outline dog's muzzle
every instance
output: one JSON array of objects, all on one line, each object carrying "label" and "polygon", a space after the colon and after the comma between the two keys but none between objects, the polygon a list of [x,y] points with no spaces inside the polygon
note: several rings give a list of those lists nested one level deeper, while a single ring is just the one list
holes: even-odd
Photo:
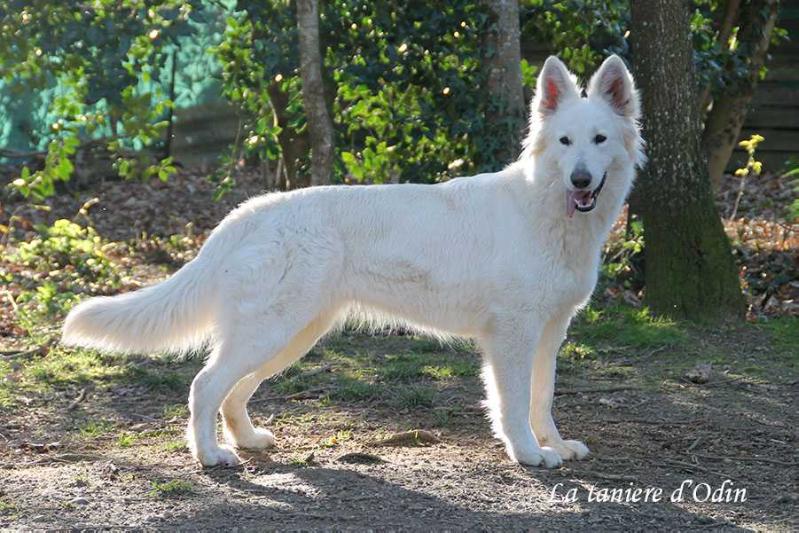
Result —
[{"label": "dog's muzzle", "polygon": [[597,187],[593,191],[581,190],[575,190],[567,191],[566,196],[567,205],[566,206],[568,216],[572,217],[575,211],[579,211],[584,213],[592,211],[595,208],[597,199],[604,185],[608,174],[604,173],[602,179]]}]

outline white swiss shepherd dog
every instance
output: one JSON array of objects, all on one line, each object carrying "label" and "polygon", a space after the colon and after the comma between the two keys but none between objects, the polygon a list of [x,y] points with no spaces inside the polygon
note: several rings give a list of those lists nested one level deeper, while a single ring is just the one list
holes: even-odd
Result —
[{"label": "white swiss shepherd dog", "polygon": [[[196,258],[163,283],[119,296],[91,298],[72,309],[63,327],[64,343],[122,352],[183,350],[209,342],[213,349],[207,363],[191,383],[188,443],[195,458],[204,466],[239,464],[236,449],[262,449],[275,444],[271,431],[253,426],[246,405],[261,382],[304,356],[324,334],[353,315],[371,321],[393,320],[434,335],[473,338],[484,352],[484,376],[492,425],[513,462],[557,468],[564,460],[583,458],[590,450],[581,442],[562,438],[551,415],[557,354],[572,317],[588,301],[597,280],[601,249],[633,183],[636,168],[644,159],[638,122],[639,101],[632,77],[620,57],[611,55],[591,79],[584,98],[575,78],[555,56],[547,59],[539,77],[531,112],[530,127],[520,158],[502,171],[430,185],[328,186],[264,195],[240,205],[214,230]],[[221,410],[226,446],[217,440],[217,415]]]}]

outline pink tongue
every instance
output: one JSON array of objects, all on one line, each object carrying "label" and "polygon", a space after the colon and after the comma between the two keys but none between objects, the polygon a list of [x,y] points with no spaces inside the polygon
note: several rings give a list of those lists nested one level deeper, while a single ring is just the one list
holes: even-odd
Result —
[{"label": "pink tongue", "polygon": [[573,217],[574,213],[576,209],[576,191],[567,191],[566,196],[566,213],[569,218]]},{"label": "pink tongue", "polygon": [[579,203],[587,204],[590,200],[591,193],[587,191],[567,191],[566,196],[566,209],[567,215],[570,219],[572,217],[575,211],[578,204]]}]

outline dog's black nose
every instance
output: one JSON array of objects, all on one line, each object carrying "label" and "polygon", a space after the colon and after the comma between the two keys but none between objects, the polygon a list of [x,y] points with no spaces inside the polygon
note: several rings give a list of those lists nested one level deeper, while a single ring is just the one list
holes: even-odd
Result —
[{"label": "dog's black nose", "polygon": [[583,189],[587,188],[590,184],[592,180],[592,175],[586,170],[581,168],[573,171],[571,175],[571,181],[575,188],[579,189]]}]

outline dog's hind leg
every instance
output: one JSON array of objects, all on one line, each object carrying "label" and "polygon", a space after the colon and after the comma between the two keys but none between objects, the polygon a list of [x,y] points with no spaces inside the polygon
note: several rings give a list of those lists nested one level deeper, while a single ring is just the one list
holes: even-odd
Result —
[{"label": "dog's hind leg", "polygon": [[316,343],[336,323],[337,313],[326,313],[319,316],[294,337],[287,346],[273,359],[269,361],[256,371],[238,382],[222,404],[223,427],[225,439],[236,448],[251,449],[261,449],[274,445],[274,436],[270,430],[254,427],[247,410],[247,403],[263,381],[273,375],[278,373],[308,352]]},{"label": "dog's hind leg", "polygon": [[584,458],[589,452],[588,448],[582,442],[574,440],[563,440],[555,424],[552,414],[557,353],[559,348],[565,337],[570,319],[569,313],[555,316],[548,321],[544,329],[534,357],[533,380],[531,395],[531,422],[535,435],[541,444],[551,447],[565,460]]},{"label": "dog's hind leg", "polygon": [[218,445],[216,426],[217,416],[223,401],[237,383],[250,374],[258,370],[285,350],[290,341],[304,326],[308,322],[303,321],[303,325],[294,327],[285,321],[278,318],[273,314],[266,321],[270,326],[266,333],[262,324],[251,324],[235,327],[225,333],[205,368],[200,371],[192,383],[189,399],[190,415],[187,437],[189,446],[196,459],[204,466],[212,466],[220,464],[231,466],[239,463],[239,459],[231,448]]},{"label": "dog's hind leg", "polygon": [[531,353],[539,341],[540,325],[524,322],[511,318],[500,322],[489,336],[480,340],[485,352],[484,378],[486,383],[488,397],[487,404],[489,408],[495,433],[505,442],[507,452],[511,459],[517,462],[535,466],[542,465],[549,468],[561,465],[561,457],[552,449],[540,446],[532,430],[530,422],[530,394],[533,363]]}]

